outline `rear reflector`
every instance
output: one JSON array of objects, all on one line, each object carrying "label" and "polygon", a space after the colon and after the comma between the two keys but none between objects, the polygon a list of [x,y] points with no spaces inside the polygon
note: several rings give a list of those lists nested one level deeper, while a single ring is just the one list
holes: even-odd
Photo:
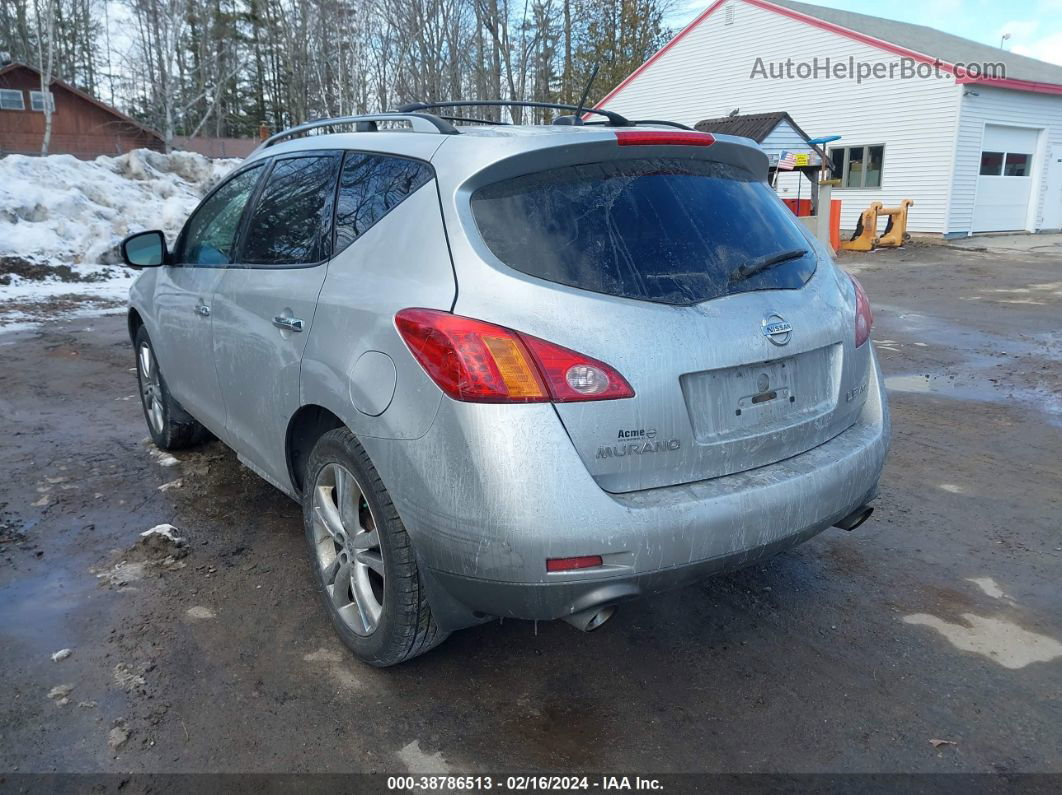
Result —
[{"label": "rear reflector", "polygon": [[599,555],[593,555],[591,556],[585,556],[555,559],[547,559],[546,566],[548,572],[556,572],[597,567],[603,565],[603,558]]},{"label": "rear reflector", "polygon": [[489,323],[436,310],[410,308],[398,312],[395,317],[396,326],[407,346],[432,380],[452,399],[468,402],[508,403],[589,401],[634,397],[634,392],[622,375],[605,363],[530,335]]},{"label": "rear reflector", "polygon": [[690,131],[636,130],[621,130],[616,132],[617,143],[621,146],[638,146],[669,145],[692,146],[711,146],[715,141],[713,134]]}]

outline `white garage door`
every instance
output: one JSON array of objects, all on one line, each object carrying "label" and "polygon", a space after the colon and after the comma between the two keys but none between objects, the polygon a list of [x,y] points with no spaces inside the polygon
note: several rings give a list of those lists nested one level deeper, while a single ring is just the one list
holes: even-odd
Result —
[{"label": "white garage door", "polygon": [[1029,203],[1032,192],[1033,158],[1039,130],[998,125],[986,125],[984,134],[972,228],[972,232],[1009,231],[1026,229]]}]

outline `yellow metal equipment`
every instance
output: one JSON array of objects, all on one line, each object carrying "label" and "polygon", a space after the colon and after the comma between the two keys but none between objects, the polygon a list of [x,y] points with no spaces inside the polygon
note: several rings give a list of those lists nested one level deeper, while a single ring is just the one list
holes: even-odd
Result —
[{"label": "yellow metal equipment", "polygon": [[886,247],[898,247],[911,238],[906,232],[908,213],[908,208],[913,204],[913,200],[905,199],[901,201],[899,208],[884,208],[879,205],[878,214],[889,216],[884,234],[874,242],[877,246]]},{"label": "yellow metal equipment", "polygon": [[874,201],[860,216],[855,232],[850,240],[841,242],[840,247],[843,250],[865,252],[872,251],[877,237],[877,221],[878,213],[882,208],[882,204]]},{"label": "yellow metal equipment", "polygon": [[[911,238],[906,232],[909,207],[913,205],[913,200],[905,199],[900,202],[900,207],[886,208],[879,202],[874,202],[860,215],[855,232],[850,240],[841,242],[840,249],[850,251],[867,252],[877,247],[900,247]],[[884,234],[878,237],[877,224],[879,216],[886,216],[888,220]]]}]

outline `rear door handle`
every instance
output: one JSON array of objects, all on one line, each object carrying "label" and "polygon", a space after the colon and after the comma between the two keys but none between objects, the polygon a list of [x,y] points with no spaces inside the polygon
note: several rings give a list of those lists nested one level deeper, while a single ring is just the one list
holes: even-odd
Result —
[{"label": "rear door handle", "polygon": [[205,317],[209,317],[211,313],[210,307],[204,304],[199,304],[195,306],[194,311],[199,315]]},{"label": "rear door handle", "polygon": [[304,325],[303,320],[297,318],[278,315],[273,318],[273,324],[277,327],[286,330],[296,332],[302,332]]}]

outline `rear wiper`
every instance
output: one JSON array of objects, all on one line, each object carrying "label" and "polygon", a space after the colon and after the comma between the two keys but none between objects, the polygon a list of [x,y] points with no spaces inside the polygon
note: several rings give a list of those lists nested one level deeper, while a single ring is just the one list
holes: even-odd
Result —
[{"label": "rear wiper", "polygon": [[802,257],[810,253],[805,249],[794,249],[769,255],[745,264],[734,270],[728,277],[729,283],[739,282],[781,263]]}]

